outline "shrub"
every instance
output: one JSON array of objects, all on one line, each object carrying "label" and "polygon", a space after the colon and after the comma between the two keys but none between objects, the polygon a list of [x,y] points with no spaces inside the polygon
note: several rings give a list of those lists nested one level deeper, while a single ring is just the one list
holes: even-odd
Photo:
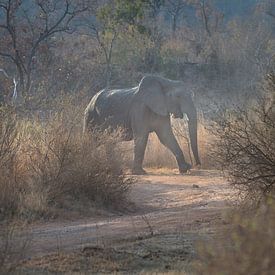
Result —
[{"label": "shrub", "polygon": [[274,274],[275,266],[275,199],[269,198],[266,203],[263,203],[257,210],[252,213],[235,213],[231,219],[229,228],[221,234],[221,236],[216,236],[214,242],[209,242],[200,245],[199,250],[199,258],[194,265],[195,273],[198,274],[209,274],[213,275],[218,274]]},{"label": "shrub", "polygon": [[4,216],[12,216],[16,210],[18,206],[19,199],[21,191],[21,187],[19,181],[17,171],[19,167],[17,160],[17,157],[19,148],[18,133],[17,129],[16,122],[13,111],[10,109],[1,107],[0,112],[0,190],[1,188],[0,197],[0,220],[2,220]]},{"label": "shrub", "polygon": [[87,136],[83,137],[81,133],[74,131],[74,126],[64,128],[63,122],[52,118],[52,122],[47,125],[44,131],[39,131],[34,135],[36,137],[29,146],[28,152],[32,152],[31,158],[27,161],[31,171],[30,182],[32,190],[39,189],[39,193],[46,194],[46,198],[47,204],[60,204],[68,196],[79,201],[84,198],[106,205],[110,205],[121,202],[128,188],[128,181],[122,172],[119,153],[115,149],[115,145],[117,141],[117,137],[113,135],[94,132],[93,137]]},{"label": "shrub", "polygon": [[52,216],[57,208],[72,208],[75,204],[79,205],[94,206],[98,205],[115,208],[121,206],[126,198],[127,191],[132,180],[123,175],[121,156],[116,146],[120,133],[99,133],[95,132],[91,135],[83,136],[80,122],[82,118],[67,101],[67,107],[59,113],[51,114],[49,119],[45,120],[33,119],[24,119],[7,115],[1,120],[0,153],[1,166],[0,171],[0,186],[3,191],[0,196],[0,206],[2,218],[7,218],[9,213],[13,216],[20,216],[27,219],[32,219]]},{"label": "shrub", "polygon": [[[216,144],[214,152],[232,184],[243,192],[249,200],[244,200],[245,204],[236,211],[229,220],[229,226],[219,236],[215,235],[215,241],[210,244],[204,242],[199,249],[199,259],[195,265],[195,270],[199,274],[274,274],[275,266],[275,192],[275,100],[275,74],[267,76],[264,87],[266,91],[265,97],[261,98],[254,106],[247,109],[238,109],[233,112],[226,112],[218,121]],[[247,210],[247,201],[252,207]]]},{"label": "shrub", "polygon": [[26,230],[26,225],[23,223],[16,223],[10,221],[6,222],[0,222],[0,274],[12,274],[16,273],[16,268],[18,267],[18,263],[24,258],[29,245],[31,240],[30,235]]},{"label": "shrub", "polygon": [[67,199],[85,202],[90,201],[102,205],[115,207],[122,203],[125,199],[125,195],[131,181],[124,176],[121,166],[121,157],[119,153],[116,149],[117,136],[106,133],[101,133],[93,132],[92,137],[87,135],[83,137],[79,131],[75,131],[75,127],[74,123],[65,127],[63,121],[58,118],[52,118],[51,122],[47,125],[43,131],[38,130],[33,136],[36,136],[28,146],[28,151],[33,153],[27,161],[30,171],[29,183],[31,190],[36,191],[38,197],[44,195],[43,199],[47,205],[52,205],[63,206]]},{"label": "shrub", "polygon": [[218,122],[216,130],[217,142],[214,148],[215,158],[219,160],[222,168],[228,176],[231,183],[242,191],[245,191],[253,197],[260,197],[274,192],[275,184],[275,93],[275,74],[268,76],[265,82],[266,95],[251,107],[244,109],[238,108],[232,112],[225,111]]}]

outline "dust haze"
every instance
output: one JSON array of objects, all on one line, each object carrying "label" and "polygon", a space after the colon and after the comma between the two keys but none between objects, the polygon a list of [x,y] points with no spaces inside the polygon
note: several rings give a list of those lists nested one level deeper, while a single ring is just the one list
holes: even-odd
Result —
[{"label": "dust haze", "polygon": [[0,274],[60,274],[75,273],[162,274],[167,272],[173,274],[271,274],[275,268],[274,200],[275,188],[275,4],[274,0],[84,0],[0,0]]}]

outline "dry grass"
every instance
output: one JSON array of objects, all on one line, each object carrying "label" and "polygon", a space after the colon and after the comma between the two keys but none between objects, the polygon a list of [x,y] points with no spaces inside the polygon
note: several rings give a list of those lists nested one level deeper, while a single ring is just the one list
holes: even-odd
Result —
[{"label": "dry grass", "polygon": [[[245,199],[244,204],[234,213],[229,221],[229,228],[219,236],[215,236],[215,240],[210,246],[209,242],[203,244],[199,251],[200,260],[196,266],[197,274],[274,274],[275,266],[275,187],[275,126],[274,122],[275,114],[275,75],[271,74],[267,76],[264,87],[266,91],[266,96],[262,98],[252,106],[248,106],[247,110],[239,109],[223,114],[217,122],[216,134],[218,138],[215,150],[217,160],[225,171],[231,183],[240,190]],[[249,204],[249,210],[246,208]]]},{"label": "dry grass", "polygon": [[[166,147],[161,144],[156,135],[157,134],[152,133],[149,138],[145,156],[144,165],[150,168],[177,168],[176,160],[173,154]],[[214,138],[212,134],[204,127],[204,122],[202,118],[198,128],[198,142],[199,152],[202,164],[202,168],[206,169],[210,169],[215,167],[212,160],[210,155],[208,149]],[[192,164],[194,163],[194,160],[190,145],[187,123],[183,120],[172,120],[173,130],[175,135],[187,161]]]},{"label": "dry grass", "polygon": [[[109,133],[100,133],[95,131],[91,136],[82,136],[82,116],[84,107],[76,108],[74,100],[63,96],[62,100],[56,100],[50,108],[51,112],[45,112],[36,116],[23,116],[19,117],[11,110],[2,110],[1,114],[0,155],[0,186],[2,191],[0,195],[0,218],[5,219],[10,216],[19,216],[24,219],[31,220],[43,217],[48,218],[56,216],[56,209],[70,208],[74,205],[102,205],[110,207],[119,207],[125,201],[128,188],[131,180],[124,175],[123,168],[132,166],[132,144],[118,143],[121,132]],[[177,168],[174,156],[160,143],[155,135],[151,135],[147,148],[144,166],[158,168],[163,167]],[[186,124],[174,121],[174,130],[188,161],[192,162]],[[208,167],[208,157],[205,153],[207,131],[200,124],[199,131],[199,142],[203,167]]]},{"label": "dry grass", "polygon": [[0,274],[14,274],[19,262],[23,259],[29,246],[31,240],[30,235],[26,230],[26,223],[18,223],[7,221],[9,222],[1,222],[0,225]]},{"label": "dry grass", "polygon": [[80,125],[83,116],[69,110],[74,110],[73,105],[68,108],[64,108],[61,112],[51,116],[49,120],[27,119],[20,119],[10,113],[2,112],[0,143],[0,187],[2,191],[0,195],[0,209],[1,219],[17,216],[29,220],[40,218],[47,218],[55,215],[55,209],[66,208],[72,208],[74,204],[82,204],[88,207],[101,205],[112,208],[121,207],[126,199],[127,191],[132,180],[125,177],[122,170],[122,156],[116,148],[116,144],[120,133],[99,133],[95,132],[91,135],[83,136]]},{"label": "dry grass", "polygon": [[0,220],[5,216],[12,216],[17,209],[20,198],[21,190],[21,185],[18,181],[18,177],[17,170],[19,169],[17,159],[19,149],[18,134],[15,117],[13,110],[2,108],[0,111],[0,190],[1,188],[0,196]]},{"label": "dry grass", "polygon": [[253,105],[251,104],[245,109],[236,108],[233,110],[225,110],[217,120],[214,130],[217,139],[216,146],[213,147],[216,159],[220,166],[226,173],[229,179],[230,183],[244,193],[248,194],[250,198],[261,200],[261,198],[267,195],[274,194],[275,188],[275,74],[271,74],[267,76],[263,86],[266,90],[266,94],[258,99]]},{"label": "dry grass", "polygon": [[196,274],[207,274],[211,275],[220,274],[262,274],[269,275],[274,274],[275,266],[275,203],[274,199],[270,199],[263,203],[259,209],[250,213],[244,212],[245,213],[236,212],[230,220],[230,228],[221,234],[221,236],[216,236],[215,241],[202,244],[199,248],[199,259],[195,265]]},{"label": "dry grass", "polygon": [[29,144],[25,144],[28,157],[25,162],[30,172],[29,183],[28,188],[32,191],[27,193],[22,202],[25,214],[32,210],[36,210],[39,216],[46,211],[48,206],[61,207],[68,207],[68,201],[73,201],[80,202],[84,204],[89,201],[99,205],[118,207],[126,198],[124,197],[129,186],[130,180],[126,179],[122,171],[120,157],[119,153],[115,149],[117,137],[113,135],[102,134],[94,132],[92,137],[83,135],[77,131],[75,133],[72,124],[71,128],[64,127],[63,122],[56,118],[46,127],[47,131],[39,131],[31,134],[37,138]]}]

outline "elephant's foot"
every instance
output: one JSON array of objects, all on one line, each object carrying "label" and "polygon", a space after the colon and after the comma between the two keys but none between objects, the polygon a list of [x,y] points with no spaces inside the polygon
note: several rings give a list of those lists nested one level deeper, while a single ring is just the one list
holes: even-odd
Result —
[{"label": "elephant's foot", "polygon": [[181,174],[185,174],[189,172],[192,167],[192,165],[188,163],[183,164],[185,165],[181,165],[183,166],[179,168],[180,175]]},{"label": "elephant's foot", "polygon": [[148,173],[142,168],[133,168],[132,170],[132,174],[135,175],[144,175]]}]

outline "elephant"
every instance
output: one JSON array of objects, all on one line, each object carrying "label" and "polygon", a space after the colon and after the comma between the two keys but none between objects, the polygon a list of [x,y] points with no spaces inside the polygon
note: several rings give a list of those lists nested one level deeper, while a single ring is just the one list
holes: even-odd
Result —
[{"label": "elephant", "polygon": [[185,86],[183,81],[171,80],[163,77],[151,75],[148,75],[143,77],[138,86],[132,88],[122,89],[103,89],[93,96],[85,110],[84,121],[84,131],[90,130],[96,127],[103,130],[108,129],[115,129],[119,127],[124,129],[124,133],[123,140],[127,141],[134,140],[134,158],[132,170],[132,174],[144,174],[146,173],[142,166],[149,133],[155,132],[161,143],[169,149],[174,155],[177,161],[178,167],[181,174],[185,173],[191,169],[191,165],[185,161],[184,155],[172,131],[170,115],[176,118],[183,118],[183,114],[186,114],[188,118],[188,124],[191,146],[196,165],[200,165],[200,160],[198,151],[197,132],[197,112],[193,100],[192,94]]}]

